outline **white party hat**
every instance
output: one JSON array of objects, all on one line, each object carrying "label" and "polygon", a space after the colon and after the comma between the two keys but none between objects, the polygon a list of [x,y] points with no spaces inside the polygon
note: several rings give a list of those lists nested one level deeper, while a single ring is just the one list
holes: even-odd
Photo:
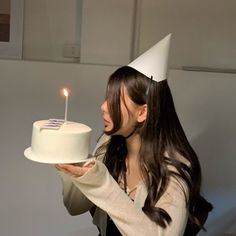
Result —
[{"label": "white party hat", "polygon": [[168,62],[169,50],[170,46],[171,34],[167,35],[167,36],[157,43],[152,47],[137,58],[128,65],[128,66],[133,68],[150,78],[158,82],[167,79]]}]

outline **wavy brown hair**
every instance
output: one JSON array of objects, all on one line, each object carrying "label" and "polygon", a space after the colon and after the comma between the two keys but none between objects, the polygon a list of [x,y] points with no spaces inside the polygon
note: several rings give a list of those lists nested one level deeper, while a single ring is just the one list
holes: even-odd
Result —
[{"label": "wavy brown hair", "polygon": [[[156,82],[152,80],[130,67],[126,66],[118,69],[110,76],[107,87],[106,100],[107,100],[109,113],[113,122],[113,129],[106,133],[112,137],[105,148],[104,162],[112,176],[117,181],[120,176],[125,175],[126,169],[125,160],[127,153],[126,138],[114,133],[119,130],[122,124],[122,120],[120,104],[120,98],[122,98],[122,85],[126,88],[129,96],[134,103],[138,105],[142,105],[147,104],[147,119],[141,124],[137,124],[135,131],[141,136],[140,161],[140,169],[146,185],[148,193],[142,209],[145,214],[153,221],[165,228],[171,221],[171,217],[164,209],[154,206],[164,193],[171,177],[176,178],[179,182],[183,181],[188,189],[188,194],[184,190],[184,186],[181,187],[186,199],[186,204],[189,214],[189,219],[201,227],[195,216],[196,203],[202,198],[200,194],[201,178],[201,168],[196,154],[188,141],[178,118],[169,86],[167,80]],[[210,210],[211,206],[207,201],[204,201],[203,207]],[[180,160],[177,156],[181,155],[186,161]],[[173,166],[176,171],[168,167]]]}]

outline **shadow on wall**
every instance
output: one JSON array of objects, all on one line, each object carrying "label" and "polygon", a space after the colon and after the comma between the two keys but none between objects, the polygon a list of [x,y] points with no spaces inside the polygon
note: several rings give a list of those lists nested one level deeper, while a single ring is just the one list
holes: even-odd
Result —
[{"label": "shadow on wall", "polygon": [[[219,236],[223,235],[223,233],[227,233],[224,235],[236,235],[236,207],[234,208],[230,211],[225,214],[224,217],[227,219],[228,223],[223,226],[220,231],[219,234],[216,235]],[[219,220],[220,222],[220,219]]]},{"label": "shadow on wall", "polygon": [[236,155],[235,144],[235,140],[234,121],[229,119],[224,119],[224,123],[220,117],[216,118],[215,123],[211,123],[205,131],[197,136],[192,142],[192,144],[197,152],[201,165],[203,173],[203,184],[206,191],[210,191],[222,187],[235,185],[236,174],[235,172],[236,166],[235,159]]},{"label": "shadow on wall", "polygon": [[199,236],[204,235],[211,236],[236,235],[236,228],[232,228],[236,223],[236,186],[235,181],[236,177],[235,168],[235,161],[236,151],[234,148],[235,134],[233,122],[235,118],[231,116],[223,117],[226,114],[222,113],[220,114],[215,114],[215,121],[210,124],[207,129],[192,140],[192,144],[197,153],[201,164],[203,177],[203,195],[213,204],[214,208],[212,212],[209,215],[206,225],[207,232],[201,232]]},{"label": "shadow on wall", "polygon": [[[233,226],[234,228],[236,224],[236,207],[234,207],[234,208],[226,212],[217,218],[212,222],[211,221],[211,225],[215,227],[216,224],[218,228],[214,235],[217,236],[232,236],[236,235],[235,227],[233,230]],[[221,224],[222,220],[223,218],[224,220],[224,224]]]}]

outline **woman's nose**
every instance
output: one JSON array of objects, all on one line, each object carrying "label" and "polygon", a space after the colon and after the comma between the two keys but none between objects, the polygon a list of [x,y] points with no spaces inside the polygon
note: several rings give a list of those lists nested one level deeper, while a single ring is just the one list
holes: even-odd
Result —
[{"label": "woman's nose", "polygon": [[106,102],[105,100],[101,106],[101,110],[102,112],[106,112],[107,110],[107,100]]}]

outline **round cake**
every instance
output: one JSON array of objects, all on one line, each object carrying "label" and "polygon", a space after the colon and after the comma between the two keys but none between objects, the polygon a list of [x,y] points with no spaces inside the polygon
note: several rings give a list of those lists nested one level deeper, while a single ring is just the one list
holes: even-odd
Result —
[{"label": "round cake", "polygon": [[34,122],[33,127],[31,143],[31,147],[27,148],[24,153],[24,154],[28,159],[39,162],[46,163],[56,164],[57,163],[76,163],[86,161],[88,157],[89,152],[90,138],[92,129],[86,125],[79,123],[69,121],[65,122],[58,122],[61,120],[56,120],[43,120]]}]

